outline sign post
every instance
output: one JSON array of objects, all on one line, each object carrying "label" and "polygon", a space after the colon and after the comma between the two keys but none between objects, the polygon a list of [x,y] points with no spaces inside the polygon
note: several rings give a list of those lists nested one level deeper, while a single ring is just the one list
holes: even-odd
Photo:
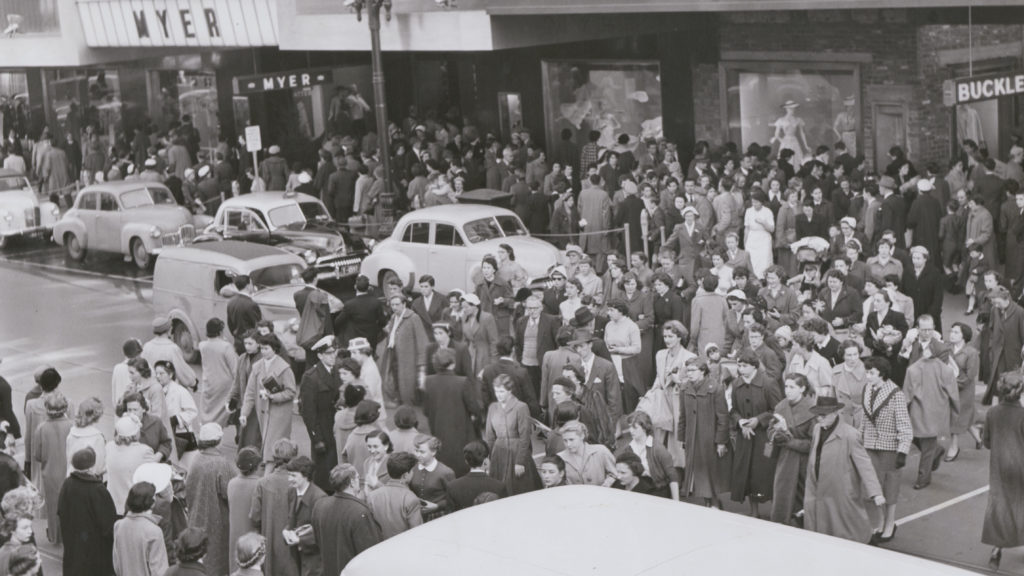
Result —
[{"label": "sign post", "polygon": [[246,147],[247,151],[252,153],[253,160],[254,178],[259,178],[258,159],[258,151],[262,149],[261,133],[260,128],[257,124],[256,126],[247,126],[245,129],[245,133]]}]

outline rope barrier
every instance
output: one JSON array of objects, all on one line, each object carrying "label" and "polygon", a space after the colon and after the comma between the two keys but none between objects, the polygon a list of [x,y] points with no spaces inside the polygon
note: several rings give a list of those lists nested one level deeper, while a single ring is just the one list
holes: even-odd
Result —
[{"label": "rope barrier", "polygon": [[624,227],[619,228],[593,232],[582,232],[573,234],[569,233],[559,234],[531,234],[531,237],[542,238],[576,237],[594,235],[602,235],[621,232],[623,232],[627,229]]}]

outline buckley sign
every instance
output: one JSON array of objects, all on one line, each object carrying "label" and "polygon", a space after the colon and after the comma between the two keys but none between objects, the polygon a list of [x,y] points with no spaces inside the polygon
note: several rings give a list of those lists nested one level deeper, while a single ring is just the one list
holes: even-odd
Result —
[{"label": "buckley sign", "polygon": [[331,82],[333,77],[331,69],[326,68],[289,72],[281,72],[239,77],[234,78],[236,94],[244,95],[279,90],[306,88]]},{"label": "buckley sign", "polygon": [[163,47],[192,46],[205,47],[276,46],[277,42],[277,0],[78,0],[77,5],[88,45],[92,47]]},{"label": "buckley sign", "polygon": [[964,78],[947,81],[944,87],[944,104],[951,106],[957,104],[963,104],[1009,96],[1024,94],[1024,70],[1006,73],[998,73]]}]

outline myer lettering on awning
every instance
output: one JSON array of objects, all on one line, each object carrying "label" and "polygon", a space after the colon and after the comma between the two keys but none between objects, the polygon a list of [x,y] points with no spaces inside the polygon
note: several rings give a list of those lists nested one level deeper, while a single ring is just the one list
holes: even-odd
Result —
[{"label": "myer lettering on awning", "polygon": [[1006,73],[1000,73],[964,78],[955,80],[955,104],[962,104],[999,98],[1005,96],[1011,96],[1024,93],[1024,70]]},{"label": "myer lettering on awning", "polygon": [[76,0],[77,6],[87,45],[91,47],[229,47],[278,46],[277,27],[278,8],[276,0]]},{"label": "myer lettering on awning", "polygon": [[294,71],[278,72],[256,75],[237,77],[233,79],[235,86],[235,94],[245,95],[278,90],[300,89],[333,82],[333,77],[331,68],[319,68]]}]

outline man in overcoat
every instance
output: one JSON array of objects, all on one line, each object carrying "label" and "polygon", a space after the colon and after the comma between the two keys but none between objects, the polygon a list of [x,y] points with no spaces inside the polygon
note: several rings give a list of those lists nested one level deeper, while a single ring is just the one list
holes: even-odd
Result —
[{"label": "man in overcoat", "polygon": [[318,361],[308,369],[302,377],[300,384],[300,411],[310,439],[311,454],[314,467],[312,477],[314,483],[325,491],[329,488],[328,479],[329,473],[337,463],[337,452],[335,444],[333,430],[335,415],[335,405],[338,400],[341,387],[341,380],[334,369],[337,353],[333,336],[326,336],[314,344],[312,350]]},{"label": "man in overcoat", "polygon": [[580,194],[578,204],[581,221],[586,223],[582,230],[580,237],[580,245],[584,252],[597,262],[605,262],[604,255],[609,249],[609,235],[602,233],[612,228],[613,208],[610,196],[601,186],[601,180],[599,176],[593,175]]},{"label": "man in overcoat", "polygon": [[920,448],[920,458],[917,479],[913,489],[922,489],[930,484],[932,471],[938,468],[945,453],[945,449],[940,440],[949,435],[951,413],[955,416],[959,407],[959,394],[953,370],[949,363],[934,355],[930,346],[922,346],[921,357],[908,367],[903,388],[906,399],[914,437],[913,442]]},{"label": "man in overcoat", "polygon": [[1004,373],[1018,369],[1022,363],[1022,347],[1024,347],[1024,309],[1012,301],[1009,292],[1005,287],[999,286],[991,294],[993,308],[990,320],[992,327],[989,349],[990,383],[983,399],[984,404],[990,403],[1000,376]]},{"label": "man in overcoat", "polygon": [[414,312],[406,307],[406,299],[404,295],[397,293],[390,296],[389,302],[393,315],[385,328],[384,352],[382,360],[385,397],[389,402],[411,405],[416,403],[416,389],[425,382],[427,359],[426,352],[430,341],[422,322]]},{"label": "man in overcoat", "polygon": [[331,486],[334,491],[333,496],[321,499],[315,503],[311,520],[323,563],[323,574],[328,575],[340,574],[351,560],[358,554],[383,540],[380,528],[372,512],[365,502],[357,497],[359,490],[359,477],[354,466],[350,464],[340,464],[331,471],[330,478]]}]

